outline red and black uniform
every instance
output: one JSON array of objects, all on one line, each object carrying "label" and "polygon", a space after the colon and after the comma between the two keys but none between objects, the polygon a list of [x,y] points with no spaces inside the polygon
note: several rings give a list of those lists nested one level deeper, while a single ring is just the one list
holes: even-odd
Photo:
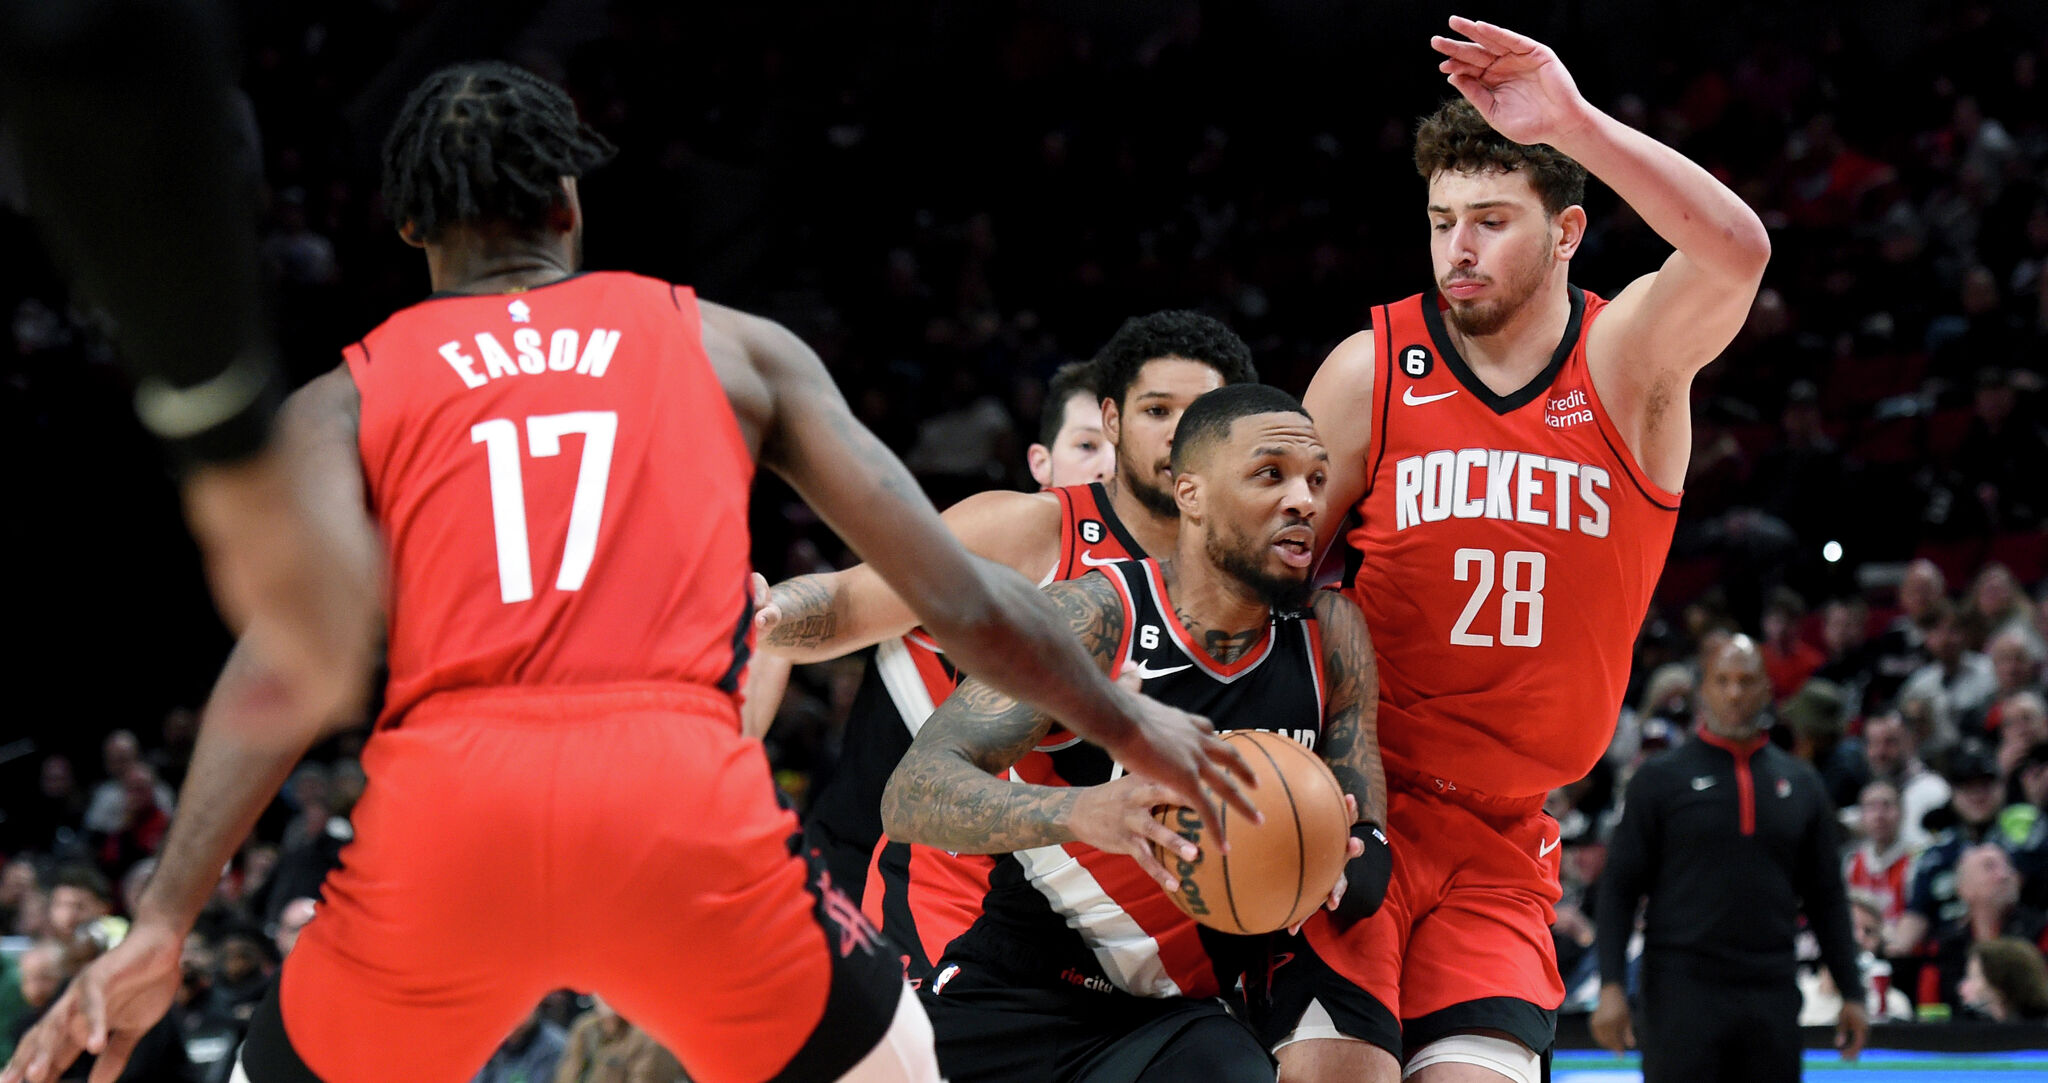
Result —
[{"label": "red and black uniform", "polygon": [[[1206,1042],[1208,1063],[1189,1079],[1273,1078],[1261,1043],[1221,1007],[1250,967],[1264,964],[1268,938],[1233,936],[1196,924],[1130,857],[1068,842],[996,856],[978,918],[948,946],[920,993],[932,1018],[942,1070],[952,1078],[986,1080],[1113,1079],[1157,1069],[1150,1061],[1189,1028],[1229,1025]],[[1274,614],[1262,641],[1231,664],[1216,663],[1187,633],[1167,597],[1157,563],[1124,561],[1101,570],[1122,596],[1125,629],[1118,671],[1136,668],[1148,697],[1210,718],[1219,730],[1256,729],[1280,733],[1316,748],[1327,708],[1319,625],[1309,610]],[[1048,786],[1094,786],[1122,776],[1122,769],[1101,749],[1056,729],[1007,771],[1013,781]],[[1250,1054],[1233,1066],[1231,1032]]]},{"label": "red and black uniform", "polygon": [[[904,974],[915,984],[930,972],[930,961],[977,916],[993,860],[983,855],[957,855],[924,846],[884,840],[879,809],[886,783],[925,720],[959,683],[960,675],[922,628],[905,635],[879,644],[847,724],[835,772],[815,802],[805,824],[805,841],[903,953]],[[1041,585],[1077,577],[1098,566],[1145,555],[1116,514],[1102,484],[1049,489],[1061,508],[1060,547],[1056,564],[1040,580]]]},{"label": "red and black uniform", "polygon": [[387,540],[391,580],[387,706],[363,755],[369,785],[355,813],[357,834],[282,974],[281,1033],[258,1025],[244,1060],[256,1078],[293,1078],[292,1058],[329,1083],[377,1079],[466,1080],[543,993],[565,986],[596,991],[677,1054],[700,1081],[823,1077],[852,1066],[888,1028],[900,991],[893,960],[851,903],[793,853],[796,819],[776,802],[760,743],[741,737],[735,697],[749,644],[747,501],[754,463],[702,341],[696,297],[689,289],[627,274],[588,274],[518,293],[436,297],[397,314],[345,353],[361,402],[359,449],[371,506]]},{"label": "red and black uniform", "polygon": [[1625,690],[1634,640],[1668,551],[1679,499],[1645,475],[1603,405],[1586,361],[1586,337],[1606,302],[1570,287],[1570,320],[1544,371],[1512,395],[1495,394],[1470,370],[1449,339],[1435,291],[1373,310],[1376,358],[1371,437],[1347,593],[1358,602],[1374,637],[1381,688],[1378,724],[1390,796],[1388,831],[1395,867],[1384,907],[1343,932],[1320,913],[1306,927],[1309,959],[1276,973],[1276,1003],[1297,1016],[1318,1003],[1341,1032],[1401,1053],[1452,1033],[1478,1029],[1504,1030],[1539,1051],[1548,1047],[1562,990],[1549,929],[1559,892],[1556,824],[1540,810],[1547,792],[1585,776],[1608,746]]}]

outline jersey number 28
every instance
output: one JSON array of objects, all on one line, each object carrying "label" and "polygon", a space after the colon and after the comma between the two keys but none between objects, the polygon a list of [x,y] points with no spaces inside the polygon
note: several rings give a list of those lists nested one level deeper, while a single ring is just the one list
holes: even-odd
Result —
[{"label": "jersey number 28", "polygon": [[[1534,647],[1542,644],[1544,601],[1542,593],[1545,584],[1546,556],[1542,552],[1510,551],[1499,557],[1501,596],[1498,642],[1503,646]],[[1489,647],[1495,645],[1495,636],[1471,630],[1494,587],[1497,557],[1491,549],[1461,548],[1454,553],[1454,580],[1461,582],[1477,580],[1472,592],[1449,636],[1453,645]]]},{"label": "jersey number 28", "polygon": [[[529,416],[525,421],[528,450],[536,458],[560,455],[563,435],[579,433],[585,437],[556,589],[571,592],[580,589],[592,564],[604,505],[617,429],[617,414],[613,411],[581,411],[561,414]],[[477,423],[471,429],[472,441],[486,447],[502,602],[507,604],[530,600],[534,596],[518,425],[511,419],[500,418]]]}]

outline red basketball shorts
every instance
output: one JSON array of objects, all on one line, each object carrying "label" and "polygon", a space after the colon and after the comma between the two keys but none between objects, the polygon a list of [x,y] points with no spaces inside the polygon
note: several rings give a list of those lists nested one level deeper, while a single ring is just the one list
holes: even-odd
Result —
[{"label": "red basketball shorts", "polygon": [[[1459,793],[1437,793],[1430,780],[1390,778],[1389,836],[1394,866],[1385,903],[1375,915],[1339,931],[1324,911],[1312,918],[1303,932],[1309,958],[1274,971],[1275,1003],[1296,1015],[1314,998],[1341,1032],[1376,1043],[1401,1055],[1448,1034],[1477,1030],[1506,1031],[1539,1051],[1548,1046],[1554,1013],[1564,996],[1550,931],[1559,894],[1558,824],[1541,810],[1540,798],[1500,801]],[[1279,1033],[1300,1021],[1289,1017]]]},{"label": "red basketball shorts", "polygon": [[290,1048],[327,1083],[392,1080],[463,1083],[546,992],[562,986],[595,993],[678,1055],[696,1081],[759,1080],[855,1063],[886,1031],[902,989],[899,964],[843,895],[792,852],[798,821],[776,801],[761,743],[741,737],[731,699],[712,690],[665,686],[566,692],[498,690],[438,695],[370,741],[363,757],[369,783],[355,814],[356,834],[283,971],[279,1003]]}]

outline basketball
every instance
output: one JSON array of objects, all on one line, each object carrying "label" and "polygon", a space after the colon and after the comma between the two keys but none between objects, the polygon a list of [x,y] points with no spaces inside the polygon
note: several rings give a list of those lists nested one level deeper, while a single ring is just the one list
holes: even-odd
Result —
[{"label": "basketball", "polygon": [[1222,827],[1231,848],[1227,855],[1212,850],[1197,814],[1182,806],[1164,806],[1154,816],[1202,850],[1192,863],[1154,846],[1155,855],[1181,883],[1172,900],[1196,922],[1230,934],[1259,934],[1286,928],[1308,917],[1325,902],[1344,867],[1351,820],[1341,788],[1323,760],[1299,742],[1276,733],[1240,730],[1222,735],[1246,760],[1258,782],[1250,797],[1264,816],[1264,824],[1251,824],[1224,806]]}]

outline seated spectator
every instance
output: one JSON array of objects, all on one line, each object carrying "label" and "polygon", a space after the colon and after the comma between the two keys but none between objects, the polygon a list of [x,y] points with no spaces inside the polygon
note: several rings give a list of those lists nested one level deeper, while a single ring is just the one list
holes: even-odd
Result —
[{"label": "seated spectator", "polygon": [[1851,597],[1829,601],[1823,608],[1822,635],[1825,660],[1814,675],[1834,683],[1843,689],[1851,716],[1859,717],[1867,712],[1865,694],[1875,662],[1872,646],[1874,641],[1866,635],[1869,607],[1862,599]]},{"label": "seated spectator", "polygon": [[[142,765],[140,742],[133,732],[123,729],[110,733],[103,743],[104,780],[94,788],[82,825],[89,832],[105,836],[117,832],[132,818],[131,799],[128,793],[130,769]],[[175,793],[151,775],[151,794],[154,804],[167,816],[174,811]]]},{"label": "seated spectator", "polygon": [[3,1039],[10,1050],[59,993],[71,976],[72,971],[64,943],[53,939],[38,940],[17,959],[18,993],[22,1007],[9,1024]]},{"label": "seated spectator", "polygon": [[1862,741],[1846,738],[1846,700],[1842,688],[1829,681],[1816,678],[1807,681],[1777,709],[1778,719],[1792,732],[1792,752],[1812,765],[1820,775],[1835,808],[1841,808],[1856,802],[1870,778]]},{"label": "seated spectator", "polygon": [[[1932,609],[1925,642],[1931,660],[1906,680],[1899,690],[1899,700],[1922,697],[1935,700],[1949,719],[1980,711],[1989,703],[1998,686],[1989,659],[1966,648],[1960,614],[1944,600]],[[1938,731],[1938,743],[1946,744],[1954,738],[1953,734]]]},{"label": "seated spectator", "polygon": [[472,1083],[552,1083],[567,1044],[567,1031],[545,1016],[538,1005],[534,1012],[521,1022],[501,1044],[474,1078]]},{"label": "seated spectator", "polygon": [[239,927],[229,931],[221,939],[217,966],[212,978],[205,1013],[212,1020],[244,1029],[268,991],[277,962],[272,944],[254,929]]},{"label": "seated spectator", "polygon": [[[1913,1005],[1904,992],[1892,985],[1890,964],[1879,956],[1884,937],[1881,901],[1867,894],[1855,891],[1853,885],[1848,898],[1859,953],[1858,964],[1863,976],[1867,995],[1866,1010],[1872,1022],[1902,1021],[1914,1019]],[[1842,997],[1826,967],[1801,968],[1798,980],[1802,995],[1802,1004],[1799,1017],[1801,1026],[1831,1026],[1839,1019]]]},{"label": "seated spectator", "polygon": [[1965,975],[1959,987],[1959,994],[1967,1011],[1995,1022],[2038,1022],[2048,1018],[2048,967],[2039,948],[2034,944],[2016,937],[1999,937],[1974,943],[1970,947]]},{"label": "seated spectator", "polygon": [[2011,776],[2020,790],[2019,800],[2005,808],[1999,815],[1999,834],[2012,853],[2015,866],[2022,878],[2022,902],[2048,911],[2048,739],[2032,745],[2016,763]]},{"label": "seated spectator", "polygon": [[1778,587],[1770,593],[1763,610],[1761,626],[1763,634],[1762,651],[1774,702],[1782,703],[1788,700],[1827,659],[1821,651],[1799,637],[1799,626],[1806,613],[1805,603],[1796,592],[1787,587]]},{"label": "seated spectator", "polygon": [[1905,912],[1915,850],[1902,839],[1898,788],[1887,780],[1878,780],[1865,785],[1858,802],[1863,836],[1845,860],[1845,884],[1852,893],[1860,892],[1880,903],[1881,927],[1888,936],[1895,934],[1895,925]]},{"label": "seated spectator", "polygon": [[299,897],[290,901],[282,908],[273,933],[273,941],[280,958],[288,956],[295,946],[300,933],[316,914],[316,900],[306,897]]},{"label": "seated spectator", "polygon": [[1932,839],[1923,824],[1924,816],[1950,802],[1951,792],[1948,782],[1927,768],[1919,757],[1914,736],[1900,715],[1892,713],[1872,718],[1865,723],[1864,744],[1867,768],[1872,779],[1891,781],[1899,792],[1903,839],[1914,849],[1924,849]]},{"label": "seated spectator", "polygon": [[23,909],[30,905],[30,897],[42,892],[34,864],[28,856],[24,855],[7,862],[0,869],[0,936],[13,935]]},{"label": "seated spectator", "polygon": [[113,905],[112,889],[106,878],[93,868],[80,865],[59,869],[51,890],[47,932],[52,938],[65,945],[72,942],[81,928],[111,913]]},{"label": "seated spectator", "polygon": [[1940,832],[1914,862],[1907,911],[1896,923],[1894,940],[1887,943],[1893,956],[1909,955],[1931,939],[1940,939],[1965,925],[1967,906],[1959,891],[1959,862],[1966,851],[1994,840],[2000,797],[1996,769],[1989,757],[1974,747],[1967,747],[1954,758],[1950,780],[1954,790],[1950,805],[1929,817],[1940,818],[1952,824]]},{"label": "seated spectator", "polygon": [[169,813],[158,800],[157,791],[161,787],[152,768],[140,762],[127,766],[123,779],[123,790],[126,800],[116,827],[111,831],[93,834],[94,856],[101,868],[113,877],[121,877],[137,863],[159,852],[170,823]]},{"label": "seated spectator", "polygon": [[[2028,632],[2008,630],[1994,635],[1987,646],[1986,655],[1991,664],[1995,683],[1994,695],[1983,710],[1959,719],[1959,727],[1965,735],[2001,734],[2005,719],[2004,707],[2009,700],[2024,693],[2039,696],[2041,665],[2045,653]],[[2020,742],[2021,749],[2032,741]]]},{"label": "seated spectator", "polygon": [[671,1083],[685,1078],[681,1064],[652,1038],[612,1010],[602,999],[596,999],[593,1007],[572,1026],[555,1077],[556,1083]]},{"label": "seated spectator", "polygon": [[2048,740],[2048,701],[2038,692],[2028,690],[2013,694],[2000,701],[1995,710],[1997,743],[1996,762],[2001,775],[2008,780],[2007,800],[2012,801],[2025,800],[2020,795],[2016,771],[2019,761],[2034,744]]},{"label": "seated spectator", "polygon": [[2019,904],[2019,879],[2004,848],[1987,842],[1968,849],[1955,866],[1955,890],[1963,911],[1960,922],[1942,932],[1935,938],[1932,955],[1939,976],[1939,999],[1955,1008],[1960,1002],[1958,989],[1964,977],[1972,945],[2002,937],[2016,937],[2037,947],[2048,929],[2048,914]]},{"label": "seated spectator", "polygon": [[1926,559],[1916,559],[1908,564],[1899,583],[1897,595],[1900,613],[1885,630],[1868,645],[1869,681],[1864,702],[1869,710],[1885,709],[1894,702],[1904,681],[1928,663],[1930,656],[1925,646],[1926,629],[1935,606],[1943,601],[1946,587],[1945,577],[1938,566]]}]

